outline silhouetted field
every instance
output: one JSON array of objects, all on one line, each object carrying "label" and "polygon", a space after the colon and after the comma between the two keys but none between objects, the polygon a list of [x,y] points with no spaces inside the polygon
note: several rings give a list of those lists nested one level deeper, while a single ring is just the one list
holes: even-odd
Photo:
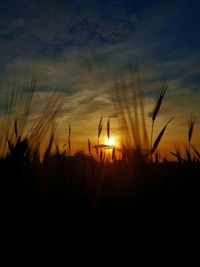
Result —
[{"label": "silhouetted field", "polygon": [[[135,146],[131,148],[125,143],[120,150],[121,157],[116,157],[115,147],[112,147],[112,155],[107,159],[105,151],[107,147],[99,142],[103,126],[101,117],[98,127],[98,142],[94,147],[88,139],[88,152],[77,151],[74,155],[70,154],[71,146],[71,126],[69,126],[67,149],[61,152],[56,144],[56,149],[52,154],[52,147],[55,135],[55,127],[52,127],[49,139],[49,143],[46,148],[43,159],[41,161],[39,149],[44,135],[52,125],[58,102],[54,94],[29,134],[22,132],[25,126],[34,86],[34,81],[28,85],[28,90],[24,90],[23,105],[23,114],[11,122],[5,121],[1,129],[1,140],[0,145],[2,155],[0,159],[1,181],[1,194],[3,198],[3,212],[10,216],[20,217],[33,216],[37,218],[45,216],[52,216],[56,218],[70,218],[74,216],[177,216],[181,215],[194,216],[198,214],[200,199],[199,189],[200,185],[200,154],[191,144],[192,135],[195,121],[192,117],[188,130],[188,146],[185,150],[186,156],[182,155],[178,150],[172,153],[178,162],[171,162],[164,158],[160,158],[157,149],[160,141],[170,120],[161,131],[153,143],[153,127],[168,85],[164,86],[153,113],[152,120],[151,145],[147,152],[142,148],[139,130],[139,119],[138,106],[143,110],[144,108],[142,102],[135,103],[134,112],[130,111],[128,106],[118,108],[122,115],[122,123],[127,124],[127,119],[130,128],[138,131],[132,132]],[[144,113],[141,111],[144,137],[144,143],[147,143],[147,133],[145,128]],[[110,138],[110,121],[107,120],[107,134]],[[13,108],[11,103],[9,108]],[[119,105],[124,104],[120,101]]]},{"label": "silhouetted field", "polygon": [[95,160],[81,153],[74,156],[69,156],[63,157],[51,156],[45,162],[41,163],[39,161],[31,162],[26,159],[17,159],[10,156],[0,161],[1,174],[4,174],[1,180],[1,191],[3,195],[4,207],[9,214],[38,215],[54,215],[64,217],[80,215],[111,216],[125,215],[132,216],[150,215],[155,216],[180,215],[189,215],[198,213],[200,196],[199,192],[200,180],[199,182],[200,165],[196,163],[177,163],[173,162],[159,163],[153,163],[147,162],[134,158],[127,161],[120,160],[115,162],[102,164]]}]

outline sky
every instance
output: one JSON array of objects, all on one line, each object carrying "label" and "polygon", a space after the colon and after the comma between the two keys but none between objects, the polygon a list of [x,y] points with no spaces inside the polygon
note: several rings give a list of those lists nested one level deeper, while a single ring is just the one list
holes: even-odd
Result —
[{"label": "sky", "polygon": [[[175,116],[174,120],[169,125],[161,145],[166,151],[170,150],[174,144],[184,145],[187,141],[187,132],[188,122],[191,114],[197,117],[193,139],[196,146],[200,145],[199,133],[200,129],[200,49],[200,22],[199,15],[200,5],[199,1],[173,0],[166,1],[156,0],[120,0],[116,1],[106,0],[41,1],[9,0],[0,0],[0,108],[1,116],[5,116],[4,112],[8,90],[14,80],[20,87],[25,79],[37,78],[37,84],[29,121],[35,120],[56,88],[62,100],[62,104],[56,118],[58,142],[64,142],[67,136],[69,122],[72,129],[72,144],[77,149],[83,149],[87,144],[88,137],[95,144],[97,137],[97,129],[99,120],[102,115],[104,124],[109,116],[111,121],[111,135],[119,140],[125,133],[120,122],[121,113],[117,105],[115,96],[119,86],[122,93],[121,103],[125,98],[129,106],[133,105],[130,96],[131,88],[139,84],[135,81],[139,80],[144,102],[144,109],[147,128],[149,134],[151,122],[151,115],[157,97],[165,81],[169,82],[168,89],[155,126],[155,137],[170,118]],[[106,135],[105,126],[102,135]]]}]

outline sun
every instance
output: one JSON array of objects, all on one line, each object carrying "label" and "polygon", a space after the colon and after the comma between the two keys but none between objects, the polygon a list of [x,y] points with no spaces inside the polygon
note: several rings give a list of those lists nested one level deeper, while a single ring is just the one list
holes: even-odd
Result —
[{"label": "sun", "polygon": [[108,138],[110,139],[106,138],[104,142],[105,144],[106,145],[112,147],[114,147],[116,144],[116,142],[114,138]]}]

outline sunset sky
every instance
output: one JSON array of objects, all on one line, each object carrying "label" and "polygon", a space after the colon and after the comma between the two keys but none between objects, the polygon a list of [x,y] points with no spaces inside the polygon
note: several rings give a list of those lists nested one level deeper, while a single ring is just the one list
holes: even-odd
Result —
[{"label": "sunset sky", "polygon": [[[72,129],[72,146],[77,149],[86,148],[88,137],[94,144],[97,140],[97,130],[99,119],[103,115],[105,127],[107,119],[110,116],[111,124],[111,136],[119,140],[124,133],[119,123],[121,114],[115,107],[114,98],[117,82],[122,86],[129,85],[132,76],[137,79],[139,77],[144,98],[145,114],[148,132],[150,130],[151,118],[151,113],[164,81],[169,81],[168,89],[155,126],[155,137],[170,118],[176,116],[168,127],[160,147],[167,151],[173,148],[174,143],[182,145],[187,142],[187,131],[188,123],[191,113],[198,118],[195,126],[193,143],[198,146],[200,142],[200,20],[200,3],[196,0],[169,1],[143,0],[138,1],[130,0],[113,1],[109,0],[72,0],[65,1],[11,0],[0,0],[0,110],[2,118],[6,103],[6,94],[14,79],[20,86],[24,80],[33,76],[37,78],[37,87],[34,97],[30,121],[35,119],[52,93],[56,88],[61,97],[63,105],[61,106],[56,118],[58,130],[56,138],[62,142],[66,142],[69,122]],[[129,87],[126,91],[127,97],[129,93]],[[104,127],[103,133],[106,137],[106,131]]]}]

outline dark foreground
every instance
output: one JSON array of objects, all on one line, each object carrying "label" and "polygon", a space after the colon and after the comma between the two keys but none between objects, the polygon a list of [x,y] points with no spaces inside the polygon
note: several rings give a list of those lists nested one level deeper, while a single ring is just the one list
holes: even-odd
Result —
[{"label": "dark foreground", "polygon": [[198,215],[200,199],[200,164],[196,163],[174,163],[170,162],[160,163],[151,163],[143,161],[140,159],[134,159],[127,161],[116,161],[112,163],[107,163],[101,164],[93,159],[80,153],[72,157],[50,157],[41,164],[39,161],[31,162],[24,159],[13,159],[11,156],[0,160],[1,178],[1,193],[4,213],[10,216],[35,216],[55,216],[65,218],[69,218],[72,216],[180,216],[178,215],[194,216]]}]

